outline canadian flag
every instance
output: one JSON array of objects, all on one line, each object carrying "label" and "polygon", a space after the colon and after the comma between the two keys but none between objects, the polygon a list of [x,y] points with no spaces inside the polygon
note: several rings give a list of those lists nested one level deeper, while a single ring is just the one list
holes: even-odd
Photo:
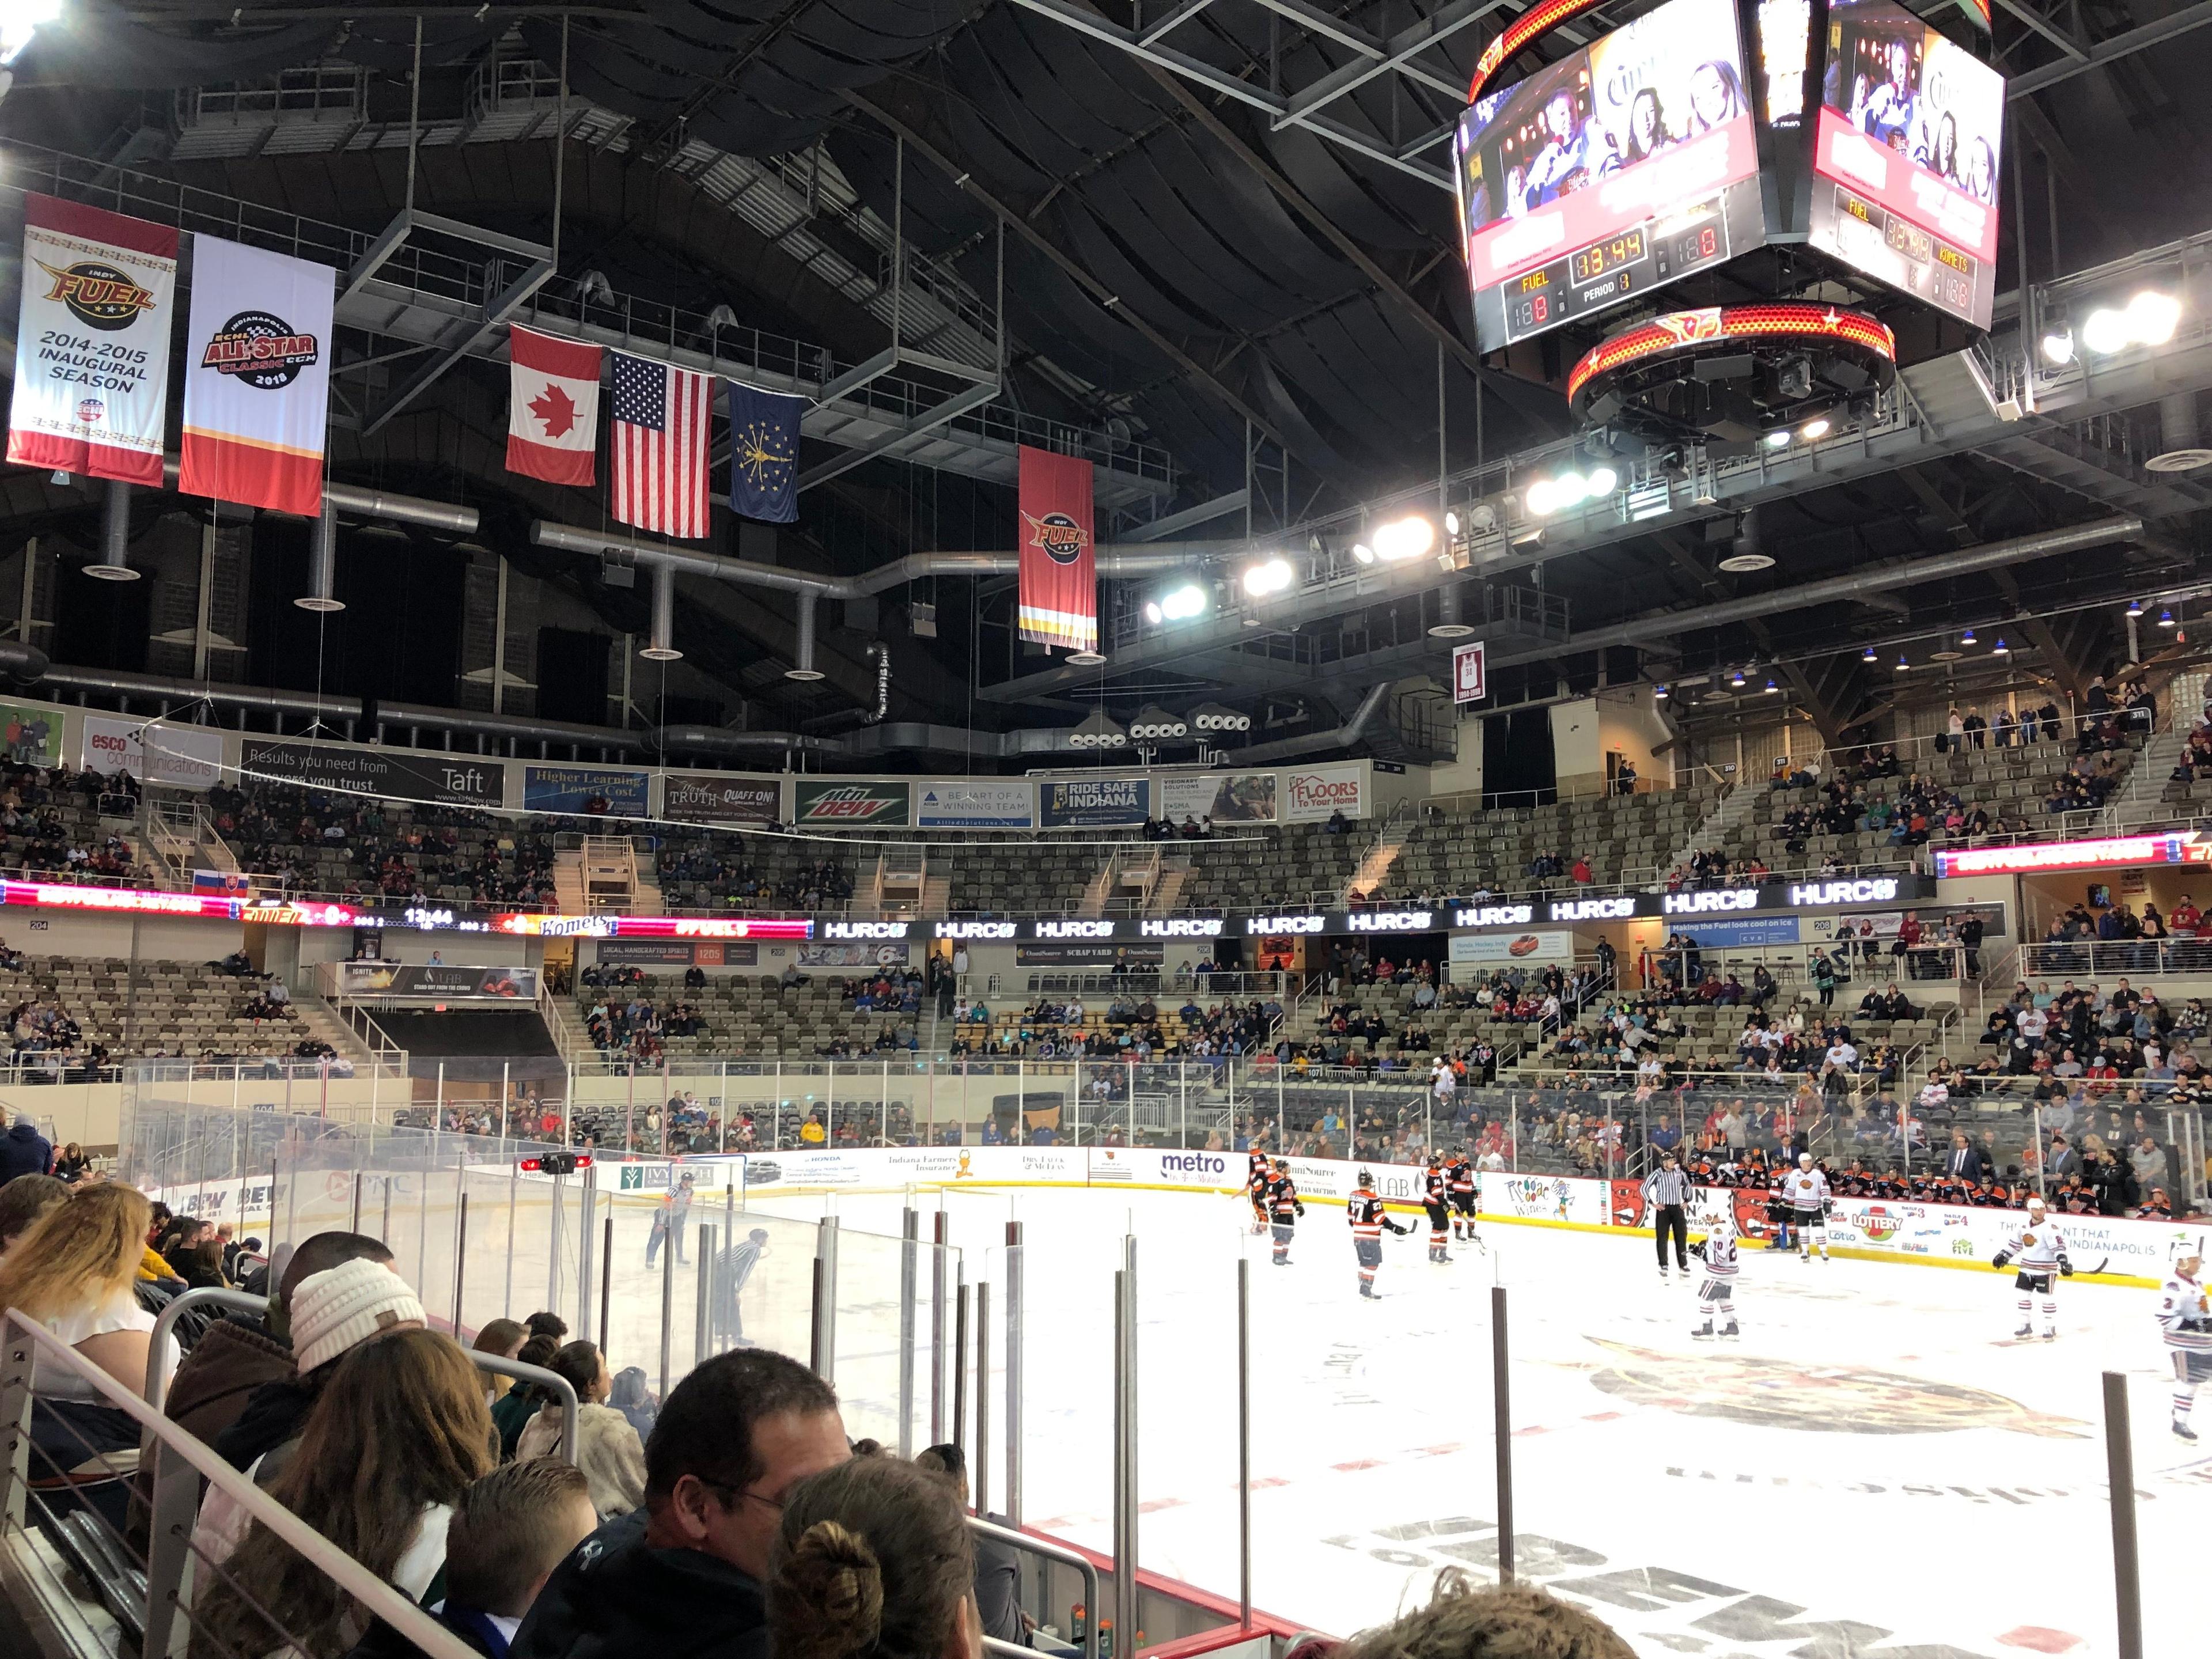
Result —
[{"label": "canadian flag", "polygon": [[506,465],[510,471],[559,484],[588,486],[593,483],[602,353],[599,348],[557,338],[517,326],[511,329],[510,423]]}]

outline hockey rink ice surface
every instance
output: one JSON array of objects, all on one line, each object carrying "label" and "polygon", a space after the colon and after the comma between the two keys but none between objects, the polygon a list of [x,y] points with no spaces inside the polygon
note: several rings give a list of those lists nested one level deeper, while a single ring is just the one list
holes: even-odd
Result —
[{"label": "hockey rink ice surface", "polygon": [[[1495,1576],[1489,1287],[1509,1287],[1518,1570],[1606,1616],[1640,1654],[1911,1659],[2116,1652],[2099,1373],[2128,1374],[2135,1435],[2148,1652],[2205,1652],[2201,1588],[2212,1518],[2212,1460],[2167,1432],[2170,1370],[2146,1289],[2061,1283],[2058,1341],[2015,1344],[2012,1276],[1867,1261],[1818,1262],[1747,1247],[1737,1294],[1740,1341],[1693,1341],[1694,1281],[1659,1284],[1650,1241],[1492,1222],[1448,1267],[1425,1261],[1425,1234],[1386,1238],[1378,1302],[1360,1301],[1343,1209],[1313,1205],[1281,1269],[1235,1197],[1073,1189],[957,1190],[943,1200],[969,1281],[1003,1278],[1003,1222],[1025,1223],[1024,1523],[1109,1548],[1111,1279],[1125,1231],[1138,1237],[1141,1565],[1234,1599],[1237,1583],[1234,1261],[1252,1261],[1255,1605],[1313,1628],[1347,1634],[1422,1596],[1437,1567]],[[878,1392],[896,1366],[854,1364],[873,1317],[896,1348],[896,1308],[842,1294],[839,1383],[855,1434],[884,1419]],[[835,1200],[841,1227],[896,1236],[903,1198],[860,1194]],[[785,1303],[808,1261],[795,1247],[763,1260],[744,1304]],[[762,1218],[815,1218],[829,1200],[752,1194]],[[990,1505],[1003,1504],[1002,1377],[995,1378]],[[2212,1447],[2212,1397],[2197,1421]]]}]

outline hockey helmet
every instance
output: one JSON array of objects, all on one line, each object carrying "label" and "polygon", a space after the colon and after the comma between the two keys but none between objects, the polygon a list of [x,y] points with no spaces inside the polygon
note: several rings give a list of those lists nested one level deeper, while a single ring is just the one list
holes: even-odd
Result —
[{"label": "hockey helmet", "polygon": [[1372,1188],[1373,1182],[1371,1172],[1364,1168],[1356,1171],[1356,1187],[1360,1189]]},{"label": "hockey helmet", "polygon": [[2032,1194],[2026,1200],[2025,1209],[2032,1215],[2040,1212],[2047,1212],[2047,1206],[2045,1200],[2039,1195]]},{"label": "hockey helmet", "polygon": [[1805,1168],[1810,1168],[1814,1162],[1813,1155],[1808,1152],[1799,1153],[1797,1161],[1800,1166]]}]

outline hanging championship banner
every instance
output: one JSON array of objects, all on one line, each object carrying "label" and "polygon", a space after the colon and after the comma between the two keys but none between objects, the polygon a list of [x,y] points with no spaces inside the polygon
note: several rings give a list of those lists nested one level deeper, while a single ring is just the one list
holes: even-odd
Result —
[{"label": "hanging championship banner", "polygon": [[7,460],[10,463],[159,488],[162,471],[169,345],[179,237],[173,228],[33,192],[26,195],[22,287]]},{"label": "hanging championship banner", "polygon": [[1097,650],[1097,606],[1093,538],[1092,463],[1024,446],[1019,450],[1018,632],[1022,639],[1087,652]]},{"label": "hanging championship banner", "polygon": [[180,490],[312,518],[320,511],[328,404],[335,274],[331,267],[196,234],[187,347]]}]

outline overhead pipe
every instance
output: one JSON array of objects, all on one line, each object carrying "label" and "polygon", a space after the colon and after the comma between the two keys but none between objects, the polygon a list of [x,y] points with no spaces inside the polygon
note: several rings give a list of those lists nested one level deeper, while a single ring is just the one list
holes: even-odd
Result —
[{"label": "overhead pipe", "polygon": [[795,681],[808,682],[821,680],[824,676],[814,665],[817,595],[803,592],[798,598],[796,650],[793,665],[786,671],[786,678]]},{"label": "overhead pipe", "polygon": [[0,672],[25,683],[35,683],[44,678],[49,671],[49,659],[46,653],[25,641],[0,640]]},{"label": "overhead pipe", "polygon": [[101,555],[99,562],[83,566],[84,574],[98,579],[119,582],[140,580],[141,573],[130,567],[128,556],[131,486],[122,480],[109,479],[106,483],[101,533]]},{"label": "overhead pipe", "polygon": [[[459,535],[473,535],[479,530],[480,516],[477,509],[460,505],[336,482],[325,483],[323,492],[323,503],[348,514],[411,525]],[[173,455],[165,457],[163,464],[164,488],[176,489],[180,475],[180,459]]]},{"label": "overhead pipe", "polygon": [[647,660],[665,662],[680,659],[683,654],[672,643],[675,571],[663,564],[651,568],[652,587],[651,635],[649,642],[639,654]]},{"label": "overhead pipe", "polygon": [[1234,758],[1240,765],[1288,759],[1322,749],[1348,747],[1358,740],[1390,693],[1395,682],[1385,680],[1370,688],[1351,718],[1334,728],[1256,744],[1235,751]]},{"label": "overhead pipe", "polygon": [[62,690],[149,699],[184,706],[203,702],[250,712],[297,714],[325,720],[357,721],[363,710],[360,699],[269,688],[212,684],[162,676],[66,666],[49,667],[43,677],[44,684]]},{"label": "overhead pipe", "polygon": [[309,592],[295,599],[295,605],[312,612],[335,612],[346,607],[334,597],[336,556],[337,509],[326,498],[315,522],[311,539]]},{"label": "overhead pipe", "polygon": [[1760,595],[1674,612],[1649,616],[1607,628],[1576,633],[1566,640],[1509,651],[1493,657],[1492,666],[1511,665],[1683,634],[1891,588],[1904,587],[2047,556],[2082,550],[2142,536],[2145,526],[2140,517],[2118,516],[2057,530],[2047,531],[1922,560],[1864,568],[1848,575],[1775,590]]}]

